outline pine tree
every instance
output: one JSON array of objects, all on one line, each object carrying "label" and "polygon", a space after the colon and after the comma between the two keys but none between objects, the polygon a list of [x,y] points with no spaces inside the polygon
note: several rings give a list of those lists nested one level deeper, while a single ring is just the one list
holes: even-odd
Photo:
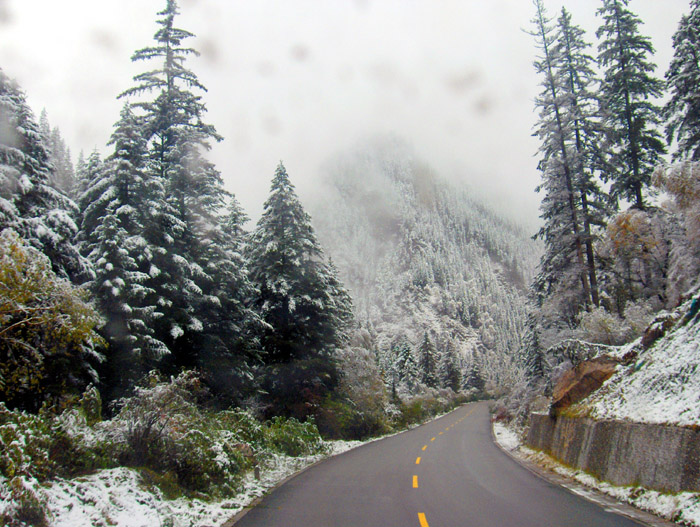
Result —
[{"label": "pine tree", "polygon": [[604,226],[606,218],[609,214],[609,198],[602,190],[595,177],[596,172],[605,168],[605,152],[603,148],[605,141],[600,120],[600,102],[597,96],[600,84],[594,71],[594,60],[588,53],[590,46],[584,39],[584,31],[579,27],[572,24],[570,14],[563,8],[558,20],[557,53],[561,58],[561,63],[558,68],[557,75],[562,78],[563,107],[572,130],[572,166],[574,175],[573,186],[577,192],[580,203],[582,226],[582,241],[584,245],[590,290],[590,302],[597,307],[600,302],[597,273],[598,267],[593,246],[596,239],[593,228],[597,226]]},{"label": "pine tree", "polygon": [[666,74],[666,82],[672,96],[663,110],[666,121],[666,134],[669,146],[674,140],[678,141],[677,149],[672,156],[677,160],[687,157],[695,161],[700,161],[700,0],[691,0],[691,10],[689,14],[682,17],[677,30],[673,37],[674,56]]},{"label": "pine tree", "polygon": [[[540,118],[536,128],[536,135],[541,139],[539,168],[542,173],[542,182],[536,190],[545,192],[540,209],[544,224],[536,236],[544,240],[545,250],[540,267],[541,276],[537,282],[542,297],[547,298],[559,291],[566,292],[566,298],[561,299],[574,318],[582,306],[590,305],[592,297],[588,268],[584,259],[585,231],[582,227],[581,200],[582,192],[576,185],[586,182],[586,178],[577,170],[583,167],[584,152],[579,153],[576,148],[576,131],[582,132],[582,105],[577,105],[579,100],[571,86],[572,66],[567,65],[566,58],[574,59],[573,49],[557,44],[557,33],[540,0],[535,0],[536,15],[533,21],[535,29],[532,33],[541,52],[534,64],[536,70],[542,77],[542,92],[535,102],[540,111]],[[579,282],[580,289],[573,286]],[[582,140],[583,134],[577,136]]]},{"label": "pine tree", "polygon": [[440,384],[442,387],[451,389],[455,392],[459,391],[462,383],[462,375],[459,366],[458,359],[454,350],[450,347],[442,354],[438,370],[440,380]]},{"label": "pine tree", "polygon": [[326,261],[321,248],[317,241],[308,216],[298,199],[284,167],[280,162],[273,179],[270,196],[264,206],[264,212],[249,240],[248,247],[251,280],[260,290],[260,297],[257,302],[262,317],[271,327],[263,341],[267,363],[284,362],[297,358],[328,355],[345,340],[345,326],[347,322],[349,297],[340,287],[337,277]]},{"label": "pine tree", "polygon": [[665,150],[658,128],[661,118],[661,109],[652,101],[662,95],[663,82],[651,75],[656,67],[648,58],[655,53],[650,39],[639,33],[640,19],[627,8],[628,0],[603,0],[603,5],[596,13],[604,19],[596,34],[600,38],[598,61],[600,68],[604,70],[604,81],[601,87],[601,96],[607,133],[612,145],[608,163],[612,171],[605,177],[612,181],[611,192],[613,197],[626,199],[639,209],[645,209],[644,190],[649,187],[653,171]]},{"label": "pine tree", "polygon": [[429,387],[436,388],[439,384],[437,368],[437,352],[426,331],[417,353],[418,357],[418,367],[420,374],[422,383]]},{"label": "pine tree", "polygon": [[66,195],[71,197],[75,183],[75,174],[73,165],[70,158],[70,150],[66,145],[58,127],[51,128],[46,110],[44,108],[40,116],[39,126],[43,141],[47,146],[49,157],[49,161],[52,168],[50,182],[52,187]]},{"label": "pine tree", "polygon": [[418,372],[418,366],[409,341],[405,336],[401,336],[393,346],[393,351],[395,358],[393,365],[396,371],[398,379],[397,380],[403,382],[409,390],[413,390],[419,377]]},{"label": "pine tree", "polygon": [[196,75],[185,67],[187,57],[199,55],[196,50],[184,46],[182,42],[195,35],[174,25],[174,21],[179,11],[175,0],[167,0],[166,8],[160,12],[154,45],[135,51],[132,61],[158,61],[155,68],[135,76],[136,85],[122,93],[119,97],[136,97],[135,108],[139,109],[146,129],[145,136],[149,151],[148,175],[163,186],[165,198],[157,203],[155,215],[146,227],[147,239],[156,247],[153,264],[155,274],[148,283],[161,303],[164,316],[156,323],[156,336],[166,344],[172,353],[168,359],[171,371],[201,366],[202,354],[210,356],[218,352],[207,347],[215,344],[214,332],[221,322],[222,299],[216,294],[219,265],[226,257],[226,247],[216,245],[223,240],[221,218],[228,193],[224,190],[221,176],[212,163],[204,158],[203,151],[210,150],[210,140],[221,140],[214,127],[202,121],[207,108],[195,91],[206,92]]},{"label": "pine tree", "polygon": [[469,389],[474,389],[479,392],[483,391],[486,384],[482,374],[478,359],[474,358],[472,362],[471,367],[468,374],[464,377],[464,388]]},{"label": "pine tree", "polygon": [[68,197],[50,186],[51,168],[49,152],[33,113],[27,104],[25,95],[18,85],[0,70],[0,138],[0,205],[0,229],[10,227],[17,231],[23,239],[48,256],[57,275],[78,282],[86,280],[91,271],[86,261],[80,257],[73,240],[77,232],[75,221],[77,207]]},{"label": "pine tree", "polygon": [[109,143],[114,146],[114,153],[102,164],[97,153],[90,155],[85,172],[89,180],[81,201],[83,208],[81,231],[84,237],[83,249],[93,264],[96,276],[90,285],[107,320],[103,333],[110,343],[108,360],[104,368],[103,382],[109,400],[120,396],[169,351],[163,342],[154,337],[153,322],[162,316],[154,296],[155,292],[148,284],[155,251],[146,238],[145,225],[155,199],[162,191],[157,182],[147,177],[145,172],[146,144],[140,129],[141,121],[134,115],[129,106],[125,104]]},{"label": "pine tree", "polygon": [[280,162],[273,177],[270,195],[264,205],[264,212],[248,242],[248,256],[251,280],[260,292],[256,305],[262,319],[268,325],[261,338],[265,361],[268,365],[268,387],[273,390],[273,404],[281,405],[285,411],[298,415],[305,412],[289,406],[298,403],[301,407],[309,401],[299,401],[304,391],[318,395],[333,387],[338,382],[334,355],[336,349],[346,341],[346,330],[351,310],[349,297],[342,287],[333,269],[327,262],[310,223],[310,218],[299,201],[284,167]]}]

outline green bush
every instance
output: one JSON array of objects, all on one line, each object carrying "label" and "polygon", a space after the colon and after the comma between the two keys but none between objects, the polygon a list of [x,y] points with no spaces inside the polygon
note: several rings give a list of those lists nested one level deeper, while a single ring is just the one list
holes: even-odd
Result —
[{"label": "green bush", "polygon": [[318,428],[322,436],[327,439],[361,440],[371,437],[380,435],[388,432],[389,428],[384,414],[368,411],[362,412],[345,401],[327,397],[318,411],[316,419]]},{"label": "green bush", "polygon": [[219,428],[227,430],[240,440],[240,441],[249,445],[254,449],[261,449],[265,447],[266,441],[266,434],[264,426],[261,422],[248,412],[238,409],[219,412],[216,416]]},{"label": "green bush", "polygon": [[294,418],[275,417],[266,424],[267,446],[273,451],[295,457],[305,455],[311,455],[325,452],[326,448],[315,423],[311,420],[302,423]]}]

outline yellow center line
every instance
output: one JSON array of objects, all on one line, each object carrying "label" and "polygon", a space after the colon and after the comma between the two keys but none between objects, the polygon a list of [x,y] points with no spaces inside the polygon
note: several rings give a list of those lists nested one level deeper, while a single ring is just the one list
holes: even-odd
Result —
[{"label": "yellow center line", "polygon": [[449,431],[451,427],[447,427],[445,430],[445,431]]},{"label": "yellow center line", "polygon": [[421,527],[429,527],[426,517],[424,513],[418,513],[419,522]]},{"label": "yellow center line", "polygon": [[417,457],[416,459],[416,463],[414,464],[419,465],[421,461],[421,457]]},{"label": "yellow center line", "polygon": [[418,488],[418,477],[417,475],[413,475],[413,488]]},{"label": "yellow center line", "polygon": [[435,441],[436,437],[432,437],[430,441],[433,442],[431,441]]},{"label": "yellow center line", "polygon": [[438,435],[443,435],[443,434],[442,430],[441,433],[440,431]]},{"label": "yellow center line", "polygon": [[425,451],[426,450],[428,445],[424,445],[422,448],[422,451]]}]

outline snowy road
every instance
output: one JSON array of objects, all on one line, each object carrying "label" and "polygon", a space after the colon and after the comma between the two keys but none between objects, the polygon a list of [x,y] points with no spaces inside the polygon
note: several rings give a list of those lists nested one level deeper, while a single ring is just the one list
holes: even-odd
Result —
[{"label": "snowy road", "polygon": [[639,524],[610,512],[563,489],[534,476],[503,453],[492,442],[487,404],[479,403],[465,406],[441,418],[408,432],[366,445],[330,459],[304,472],[270,494],[236,523],[236,527],[458,527],[541,527],[634,526]]}]

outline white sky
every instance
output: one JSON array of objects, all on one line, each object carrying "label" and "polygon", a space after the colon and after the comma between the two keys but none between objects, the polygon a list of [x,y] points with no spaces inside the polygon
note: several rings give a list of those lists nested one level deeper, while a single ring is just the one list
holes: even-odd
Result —
[{"label": "white sky", "polygon": [[[538,144],[530,134],[536,117],[532,106],[539,82],[531,65],[535,52],[532,38],[520,29],[529,28],[534,8],[530,0],[181,0],[177,25],[198,35],[188,43],[203,54],[188,64],[207,88],[208,119],[225,138],[209,155],[250,216],[259,216],[276,164],[282,158],[302,197],[312,195],[320,169],[330,156],[355,147],[360,140],[380,134],[395,134],[407,140],[426,161],[442,175],[467,181],[529,227],[537,221],[539,196],[533,191],[539,180],[534,155]],[[150,45],[156,29],[156,12],[164,8],[166,0],[0,0],[0,67],[21,83],[37,116],[45,106],[52,126],[58,125],[74,154],[104,148],[123,102],[115,99],[147,65],[129,62],[134,50]],[[671,39],[681,15],[689,10],[689,0],[631,0],[630,8],[644,20],[643,33],[651,37],[657,50],[658,76],[663,76],[672,55]],[[588,30],[588,40],[595,43],[597,0],[569,0],[564,3],[576,23]],[[562,5],[561,0],[544,0],[551,16],[557,16]]]}]

